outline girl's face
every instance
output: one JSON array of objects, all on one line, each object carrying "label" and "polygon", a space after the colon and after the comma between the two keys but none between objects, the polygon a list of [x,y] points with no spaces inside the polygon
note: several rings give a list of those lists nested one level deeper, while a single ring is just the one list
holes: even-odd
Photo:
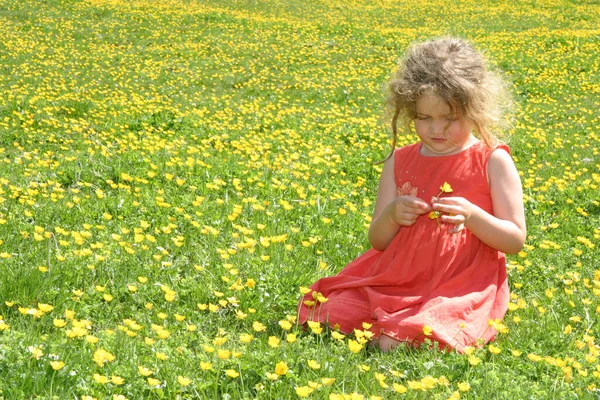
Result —
[{"label": "girl's face", "polygon": [[448,155],[458,153],[467,148],[476,141],[475,137],[471,135],[472,124],[465,120],[459,118],[447,104],[437,96],[433,94],[424,94],[416,100],[416,118],[414,121],[415,130],[423,145],[421,151],[423,155],[432,156]]}]

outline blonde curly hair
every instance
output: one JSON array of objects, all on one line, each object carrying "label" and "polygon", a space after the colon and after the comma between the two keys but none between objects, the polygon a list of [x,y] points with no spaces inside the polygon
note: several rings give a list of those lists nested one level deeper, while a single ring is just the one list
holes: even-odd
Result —
[{"label": "blonde curly hair", "polygon": [[435,95],[444,101],[459,118],[465,118],[473,124],[475,133],[492,149],[499,143],[498,136],[508,122],[504,112],[511,107],[512,103],[506,82],[500,77],[499,73],[491,70],[481,53],[465,40],[454,38],[441,38],[411,45],[389,84],[386,105],[386,115],[391,116],[391,124],[393,135],[392,151],[386,159],[390,158],[396,146],[399,120],[404,122],[405,131],[409,132],[411,123],[416,117],[416,100],[422,95],[426,93]]}]

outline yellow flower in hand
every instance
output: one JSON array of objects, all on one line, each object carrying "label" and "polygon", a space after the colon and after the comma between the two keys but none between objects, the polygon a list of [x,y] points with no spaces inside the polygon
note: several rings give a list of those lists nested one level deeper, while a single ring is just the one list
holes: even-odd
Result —
[{"label": "yellow flower in hand", "polygon": [[451,193],[453,190],[450,184],[446,182],[444,182],[444,183],[441,187],[440,185],[440,190],[444,193]]}]

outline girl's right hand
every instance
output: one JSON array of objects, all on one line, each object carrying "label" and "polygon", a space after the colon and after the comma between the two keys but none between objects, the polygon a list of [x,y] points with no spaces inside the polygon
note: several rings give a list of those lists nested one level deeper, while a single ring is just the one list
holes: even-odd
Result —
[{"label": "girl's right hand", "polygon": [[410,195],[402,195],[397,197],[388,205],[389,215],[392,220],[398,225],[403,226],[412,226],[420,216],[431,211],[430,205],[418,197]]}]

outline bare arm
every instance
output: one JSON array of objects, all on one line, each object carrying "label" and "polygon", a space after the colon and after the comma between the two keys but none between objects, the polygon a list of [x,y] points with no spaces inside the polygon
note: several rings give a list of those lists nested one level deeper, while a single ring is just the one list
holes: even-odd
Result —
[{"label": "bare arm", "polygon": [[435,201],[433,209],[454,215],[442,215],[442,221],[456,224],[455,232],[462,229],[461,224],[468,229],[483,242],[496,250],[510,254],[519,253],[526,239],[526,228],[524,212],[522,188],[519,176],[515,166],[509,154],[499,149],[491,154],[488,164],[488,175],[494,215],[490,214],[463,198],[456,197],[440,198]]},{"label": "bare arm", "polygon": [[402,226],[409,226],[413,224],[420,215],[428,211],[430,207],[426,202],[414,196],[402,196],[396,197],[397,188],[394,176],[394,157],[390,157],[384,164],[383,170],[381,174],[372,222],[369,228],[368,238],[373,248],[384,251]]}]

